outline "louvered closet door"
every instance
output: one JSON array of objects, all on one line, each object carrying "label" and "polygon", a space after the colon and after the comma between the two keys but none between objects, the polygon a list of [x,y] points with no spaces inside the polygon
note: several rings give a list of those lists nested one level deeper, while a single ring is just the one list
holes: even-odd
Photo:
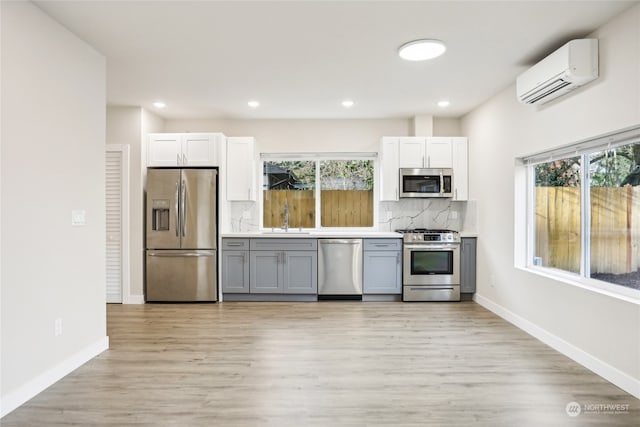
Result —
[{"label": "louvered closet door", "polygon": [[123,277],[122,252],[122,214],[123,210],[122,197],[122,179],[123,155],[122,151],[108,151],[106,154],[106,299],[107,303],[122,303],[122,281]]}]

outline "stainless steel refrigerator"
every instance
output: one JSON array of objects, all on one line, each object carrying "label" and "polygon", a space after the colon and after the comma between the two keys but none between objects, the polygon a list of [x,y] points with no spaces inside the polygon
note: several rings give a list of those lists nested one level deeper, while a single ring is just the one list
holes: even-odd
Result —
[{"label": "stainless steel refrigerator", "polygon": [[198,169],[165,168],[161,169],[147,169],[146,202],[145,300],[149,302],[185,302],[208,301],[212,302],[217,300],[217,176],[217,169]]}]

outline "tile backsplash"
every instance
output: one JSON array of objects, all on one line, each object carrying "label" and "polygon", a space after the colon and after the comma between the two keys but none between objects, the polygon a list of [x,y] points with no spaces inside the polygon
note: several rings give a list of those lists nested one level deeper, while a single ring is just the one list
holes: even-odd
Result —
[{"label": "tile backsplash", "polygon": [[[378,231],[393,231],[397,229],[412,228],[427,228],[450,229],[461,231],[476,231],[475,206],[475,201],[459,202],[443,199],[403,199],[393,202],[380,202],[378,214]],[[227,218],[222,225],[223,232],[254,232],[260,230],[259,208],[257,202],[228,202]]]}]

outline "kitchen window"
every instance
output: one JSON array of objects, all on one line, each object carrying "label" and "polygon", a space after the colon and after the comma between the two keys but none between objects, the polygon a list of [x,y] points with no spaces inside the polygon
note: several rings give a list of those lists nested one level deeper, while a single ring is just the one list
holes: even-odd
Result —
[{"label": "kitchen window", "polygon": [[281,155],[262,154],[263,181],[262,204],[262,225],[264,229],[288,227],[294,229],[344,228],[372,228],[374,224],[374,154],[329,154]]},{"label": "kitchen window", "polygon": [[607,291],[640,297],[640,127],[523,159],[528,175],[528,267],[542,269],[548,273],[567,273],[588,284],[598,285],[593,279],[604,283]]}]

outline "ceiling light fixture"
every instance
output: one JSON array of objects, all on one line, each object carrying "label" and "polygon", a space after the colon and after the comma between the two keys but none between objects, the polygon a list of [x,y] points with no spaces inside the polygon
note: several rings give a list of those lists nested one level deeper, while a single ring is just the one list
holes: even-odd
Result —
[{"label": "ceiling light fixture", "polygon": [[157,108],[165,108],[167,104],[161,101],[157,101],[153,103],[153,106]]},{"label": "ceiling light fixture", "polygon": [[347,99],[343,101],[342,100],[341,104],[343,107],[348,108],[352,107],[354,105],[354,101],[350,100],[351,99]]},{"label": "ceiling light fixture", "polygon": [[412,61],[421,61],[435,58],[443,54],[446,50],[446,46],[442,41],[431,39],[421,39],[408,42],[404,44],[398,49],[398,53],[401,58]]},{"label": "ceiling light fixture", "polygon": [[261,104],[258,101],[252,100],[247,102],[248,106],[252,108],[256,108]]},{"label": "ceiling light fixture", "polygon": [[442,100],[437,103],[438,106],[442,108],[447,107],[450,105],[450,102],[446,100]]}]

